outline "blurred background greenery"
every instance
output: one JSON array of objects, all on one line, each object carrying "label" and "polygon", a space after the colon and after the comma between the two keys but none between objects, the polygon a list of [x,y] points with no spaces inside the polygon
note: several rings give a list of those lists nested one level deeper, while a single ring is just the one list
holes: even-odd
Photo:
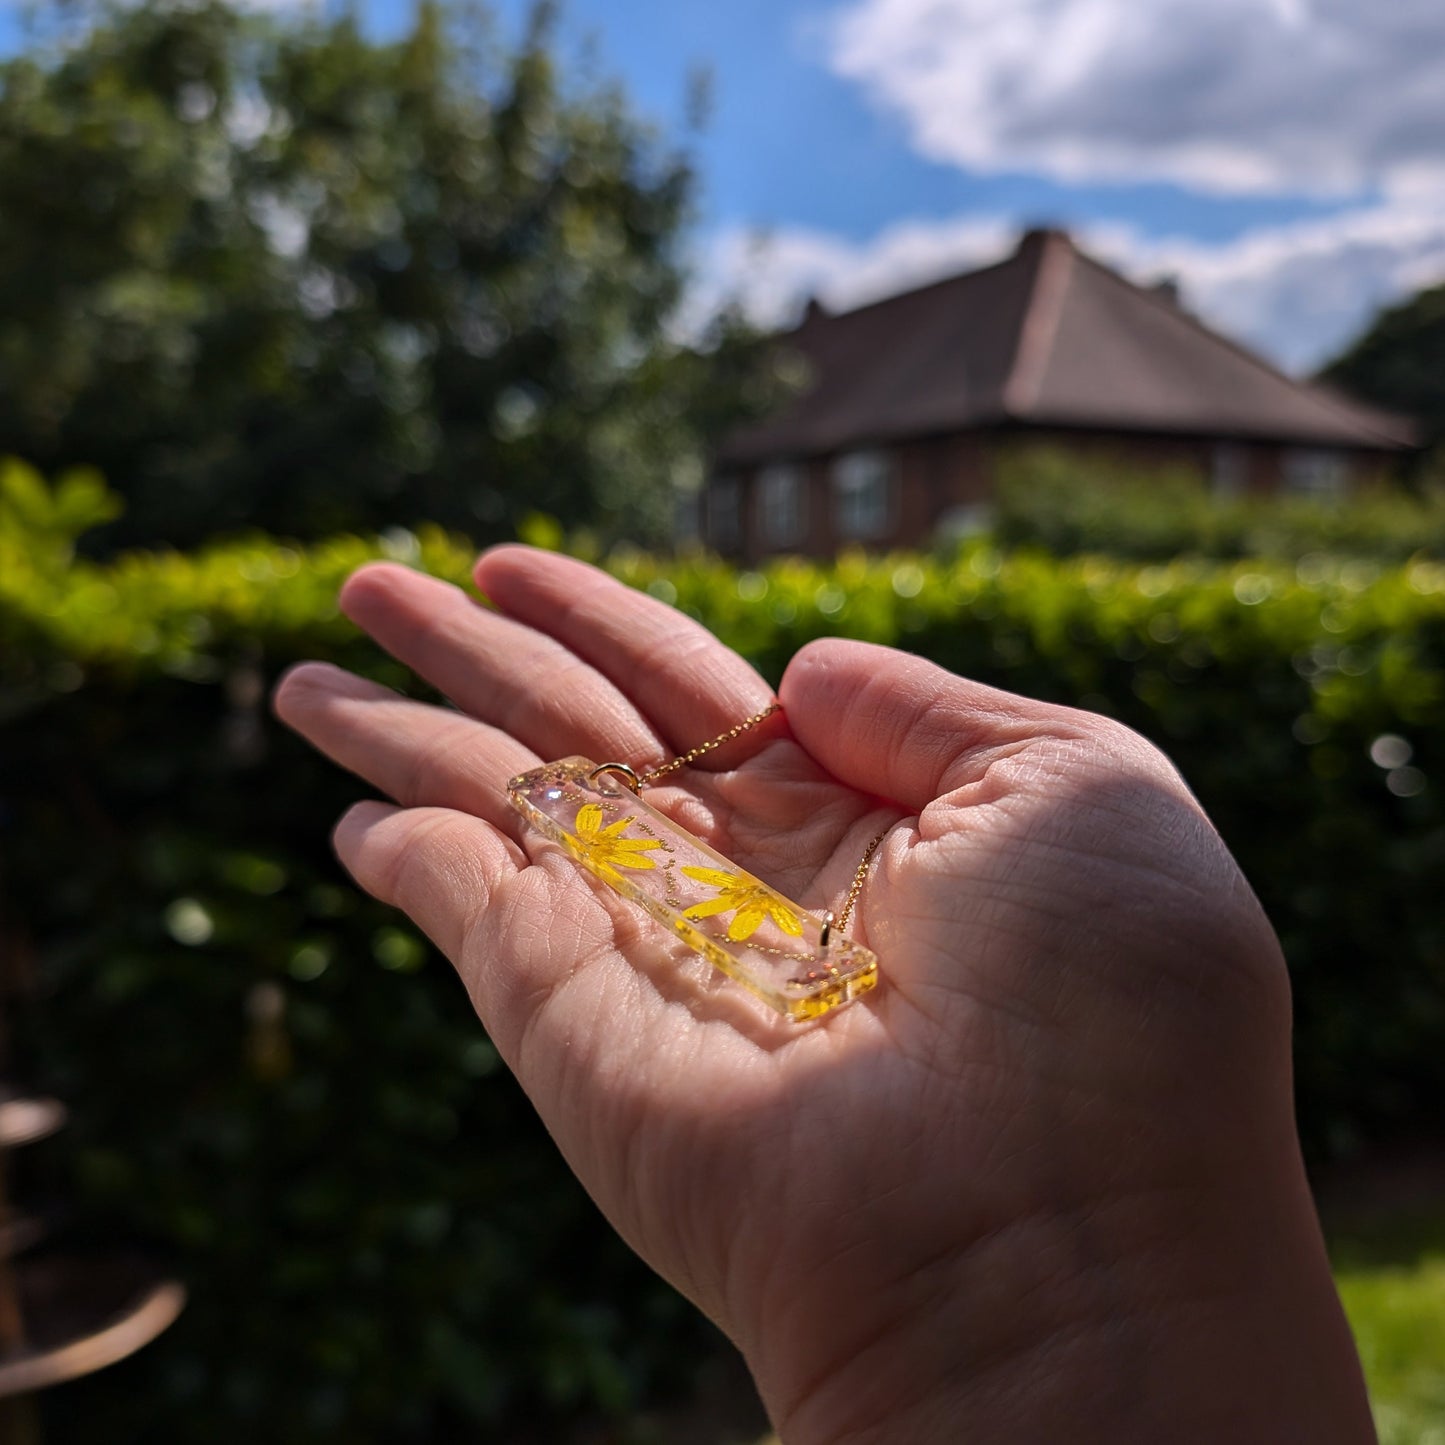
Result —
[{"label": "blurred background greenery", "polygon": [[[126,1364],[46,1397],[46,1426],[55,1441],[537,1441],[722,1440],[656,1413],[719,1368],[720,1341],[613,1238],[570,1177],[480,1029],[452,972],[405,921],[356,894],[329,855],[329,825],[360,790],[269,721],[265,693],[292,660],[323,656],[410,691],[417,685],[338,616],[337,585],[362,560],[387,555],[465,584],[476,545],[509,535],[572,548],[705,622],[773,678],[809,637],[840,633],[903,646],[971,676],[1118,716],[1168,749],[1226,835],[1282,933],[1295,983],[1300,1124],[1322,1178],[1437,1149],[1445,1064],[1445,803],[1445,514],[1430,458],[1397,490],[1348,506],[1207,499],[1194,483],[1041,453],[1017,460],[988,533],[932,554],[780,560],[746,572],[699,553],[666,553],[675,496],[697,482],[713,439],[785,386],[761,339],[731,314],[685,342],[673,330],[694,182],[685,153],[637,119],[615,86],[559,71],[543,6],[519,49],[500,45],[483,12],[425,6],[401,40],[373,41],[349,19],[203,3],[73,7],[0,71],[0,454],[0,538],[0,946],[38,985],[12,1028],[17,1073],[70,1102],[72,1127],[23,1163],[27,1192],[66,1201],[73,1240],[144,1240],[191,1284],[191,1303],[173,1330]],[[1439,1215],[1400,1214],[1394,1197],[1338,1216],[1340,1276],[1391,1442],[1445,1439],[1445,1309]],[[1432,292],[1386,317],[1340,364],[1338,379],[1433,426],[1445,412],[1445,304]]]},{"label": "blurred background greenery", "polygon": [[682,288],[681,241],[695,186],[685,155],[633,115],[622,93],[602,80],[561,76],[550,50],[552,10],[539,5],[521,48],[505,51],[482,12],[421,5],[413,31],[395,43],[370,40],[352,18],[271,17],[252,7],[207,3],[82,7],[51,41],[0,66],[0,446],[50,472],[77,461],[101,469],[128,505],[90,545],[192,544],[217,531],[252,525],[299,537],[431,520],[483,539],[509,535],[522,511],[539,509],[654,542],[668,535],[674,481],[697,469],[713,428],[733,418],[745,377],[728,364],[746,329],[722,315],[700,349],[682,347],[666,329]]}]

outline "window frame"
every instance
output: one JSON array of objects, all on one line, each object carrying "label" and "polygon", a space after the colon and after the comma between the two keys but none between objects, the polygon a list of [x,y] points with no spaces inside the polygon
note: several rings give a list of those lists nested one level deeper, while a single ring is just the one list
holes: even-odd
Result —
[{"label": "window frame", "polygon": [[883,448],[865,448],[843,453],[835,458],[830,469],[834,527],[839,538],[845,541],[870,542],[887,538],[896,527],[897,487],[895,458]]},{"label": "window frame", "polygon": [[1248,494],[1252,468],[1250,451],[1244,444],[1232,442],[1217,442],[1210,453],[1209,490],[1211,497],[1220,501],[1236,500]]},{"label": "window frame", "polygon": [[713,476],[706,490],[705,511],[706,543],[717,551],[733,551],[741,548],[743,540],[742,510],[743,492],[741,478],[732,472]]},{"label": "window frame", "polygon": [[778,462],[759,468],[754,485],[754,508],[759,540],[766,547],[782,548],[799,545],[806,539],[808,528],[808,501],[806,468],[798,463]]},{"label": "window frame", "polygon": [[1327,447],[1300,447],[1288,449],[1284,454],[1281,469],[1282,492],[1288,496],[1327,504],[1342,502],[1349,494],[1352,469],[1349,454],[1340,449]]}]

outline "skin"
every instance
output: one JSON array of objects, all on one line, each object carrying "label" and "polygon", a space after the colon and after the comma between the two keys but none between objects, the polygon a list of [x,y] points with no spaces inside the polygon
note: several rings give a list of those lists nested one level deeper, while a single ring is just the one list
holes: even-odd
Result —
[{"label": "skin", "polygon": [[887,828],[849,931],[882,958],[885,982],[867,999],[811,1027],[773,1020],[738,990],[675,967],[660,929],[524,826],[504,798],[509,776],[573,752],[648,768],[726,729],[773,698],[750,666],[690,619],[576,561],[509,546],[482,556],[476,577],[494,612],[449,586],[388,563],[365,567],[342,590],[344,612],[456,704],[428,707],[318,662],[295,667],[277,687],[276,712],[324,753],[395,801],[357,804],[335,829],[337,853],[363,889],[407,912],[455,963],[479,1015],[572,1167],[624,1239],[737,1342],[785,1445],[920,1445],[948,1441],[1370,1442],[1374,1437],[1357,1358],[1334,1291],[1293,1128],[1287,976],[1273,931],[1209,821],[1163,754],[1113,721],[983,687],[892,649],[836,639],[809,644],[790,664],[779,691],[784,713],[649,792],[649,801],[806,908],[838,907],[869,839]]}]

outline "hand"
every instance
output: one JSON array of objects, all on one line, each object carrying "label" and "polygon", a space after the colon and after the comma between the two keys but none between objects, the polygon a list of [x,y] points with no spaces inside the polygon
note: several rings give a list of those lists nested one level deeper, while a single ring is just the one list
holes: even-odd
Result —
[{"label": "hand", "polygon": [[524,826],[505,801],[508,777],[569,753],[649,768],[765,707],[771,690],[743,661],[690,619],[576,561],[508,546],[483,556],[476,580],[499,610],[481,609],[454,588],[390,564],[363,568],[343,589],[343,610],[461,709],[429,707],[319,663],[294,668],[277,690],[276,711],[324,752],[397,801],[357,805],[336,828],[337,852],[363,888],[406,911],[454,961],[490,1034],[578,1175],[624,1238],[739,1344],[786,1444],[959,1441],[1369,1441],[1373,1436],[1352,1346],[1334,1294],[1301,1166],[1292,1115],[1287,980],[1274,936],[1222,843],[1165,757],[1112,721],[992,690],[890,649],[832,639],[802,649],[779,688],[784,714],[650,791],[648,799],[747,869],[814,911],[838,906],[868,841],[887,828],[849,930],[881,957],[884,981],[867,999],[809,1027],[764,1019],[736,989],[705,990],[659,965],[667,935]]}]

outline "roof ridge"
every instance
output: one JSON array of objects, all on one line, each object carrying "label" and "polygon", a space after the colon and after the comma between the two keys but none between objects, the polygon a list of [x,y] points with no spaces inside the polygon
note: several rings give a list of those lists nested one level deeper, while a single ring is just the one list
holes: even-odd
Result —
[{"label": "roof ridge", "polygon": [[1418,423],[1412,417],[1360,399],[1340,387],[1315,377],[1296,383],[1305,388],[1320,404],[1346,416],[1357,424],[1371,428],[1386,440],[1415,447],[1422,446]]},{"label": "roof ridge", "polygon": [[1157,289],[1136,283],[1121,272],[1082,251],[1075,251],[1078,258],[1112,281],[1130,290],[1138,299],[1182,321],[1193,331],[1208,341],[1227,350],[1257,370],[1307,396],[1329,411],[1358,426],[1366,426],[1383,440],[1396,444],[1402,440],[1369,416],[1365,407],[1356,407],[1351,398],[1342,394],[1331,394],[1314,382],[1297,378],[1224,332],[1213,329],[1191,310],[1161,294]]},{"label": "roof ridge", "polygon": [[1034,271],[1022,320],[1018,328],[1014,355],[1000,391],[1001,407],[1006,416],[1021,417],[1038,402],[1043,375],[1057,338],[1064,298],[1069,286],[1074,260],[1079,254],[1069,237],[1061,232],[1043,232],[1035,254]]},{"label": "roof ridge", "polygon": [[[952,273],[907,290],[890,294],[848,309],[826,310],[822,319],[831,322],[850,319],[869,311],[913,298],[926,292],[977,278],[1007,266],[1017,259],[1017,253],[1011,253],[989,264],[966,271]],[[801,328],[796,323],[786,334],[791,334]]]}]

